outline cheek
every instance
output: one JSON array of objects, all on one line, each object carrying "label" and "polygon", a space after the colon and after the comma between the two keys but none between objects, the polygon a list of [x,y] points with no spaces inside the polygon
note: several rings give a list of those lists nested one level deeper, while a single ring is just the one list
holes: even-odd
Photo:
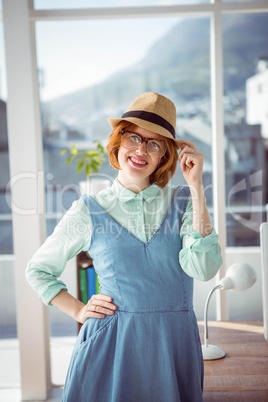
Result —
[{"label": "cheek", "polygon": [[158,167],[161,161],[161,158],[154,158],[153,161],[154,170]]},{"label": "cheek", "polygon": [[125,150],[121,145],[118,151],[118,160],[120,167],[121,165],[121,164],[125,159]]}]

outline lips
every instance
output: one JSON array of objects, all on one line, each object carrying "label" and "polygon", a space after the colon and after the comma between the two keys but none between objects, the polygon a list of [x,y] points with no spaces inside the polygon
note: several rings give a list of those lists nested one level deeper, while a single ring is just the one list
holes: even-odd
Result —
[{"label": "lips", "polygon": [[134,167],[138,167],[140,168],[145,166],[149,163],[147,161],[141,158],[136,157],[132,156],[130,156],[129,159],[131,161],[132,165],[136,166]]}]

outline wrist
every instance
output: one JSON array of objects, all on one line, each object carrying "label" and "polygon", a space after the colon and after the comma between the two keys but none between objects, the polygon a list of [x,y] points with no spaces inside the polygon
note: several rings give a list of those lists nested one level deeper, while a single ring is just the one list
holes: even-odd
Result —
[{"label": "wrist", "polygon": [[81,322],[81,312],[83,308],[84,306],[85,308],[85,304],[80,301],[81,300],[75,299],[73,306],[72,312],[72,316],[77,322]]},{"label": "wrist", "polygon": [[201,182],[196,183],[192,184],[188,184],[190,191],[193,202],[194,200],[198,201],[203,198],[204,198],[204,188],[202,180]]},{"label": "wrist", "polygon": [[51,301],[51,305],[52,304],[59,309],[77,321],[79,320],[79,316],[81,309],[85,306],[82,302],[71,295],[65,290],[61,290]]}]

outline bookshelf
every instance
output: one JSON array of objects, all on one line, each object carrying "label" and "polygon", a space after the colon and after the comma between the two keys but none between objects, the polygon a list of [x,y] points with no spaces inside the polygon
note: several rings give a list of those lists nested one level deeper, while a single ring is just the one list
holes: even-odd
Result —
[{"label": "bookshelf", "polygon": [[[95,294],[99,293],[99,285],[98,278],[93,265],[93,260],[88,253],[88,252],[84,251],[79,253],[76,257],[77,273],[77,298],[85,304],[87,304],[88,300]],[[78,333],[82,325],[83,324],[78,323]]]}]

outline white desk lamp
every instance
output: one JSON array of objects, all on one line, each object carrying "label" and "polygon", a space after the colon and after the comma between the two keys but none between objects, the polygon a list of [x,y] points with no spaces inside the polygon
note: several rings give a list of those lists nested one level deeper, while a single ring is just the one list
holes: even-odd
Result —
[{"label": "white desk lamp", "polygon": [[225,352],[220,348],[214,345],[208,345],[208,330],[207,315],[209,302],[211,297],[215,290],[219,289],[226,290],[232,290],[240,292],[248,289],[253,286],[257,279],[255,270],[248,264],[244,263],[237,263],[230,266],[227,271],[225,277],[220,280],[219,284],[212,289],[209,294],[207,298],[205,306],[204,319],[204,344],[202,347],[203,360],[212,360],[219,359],[225,356]]}]

